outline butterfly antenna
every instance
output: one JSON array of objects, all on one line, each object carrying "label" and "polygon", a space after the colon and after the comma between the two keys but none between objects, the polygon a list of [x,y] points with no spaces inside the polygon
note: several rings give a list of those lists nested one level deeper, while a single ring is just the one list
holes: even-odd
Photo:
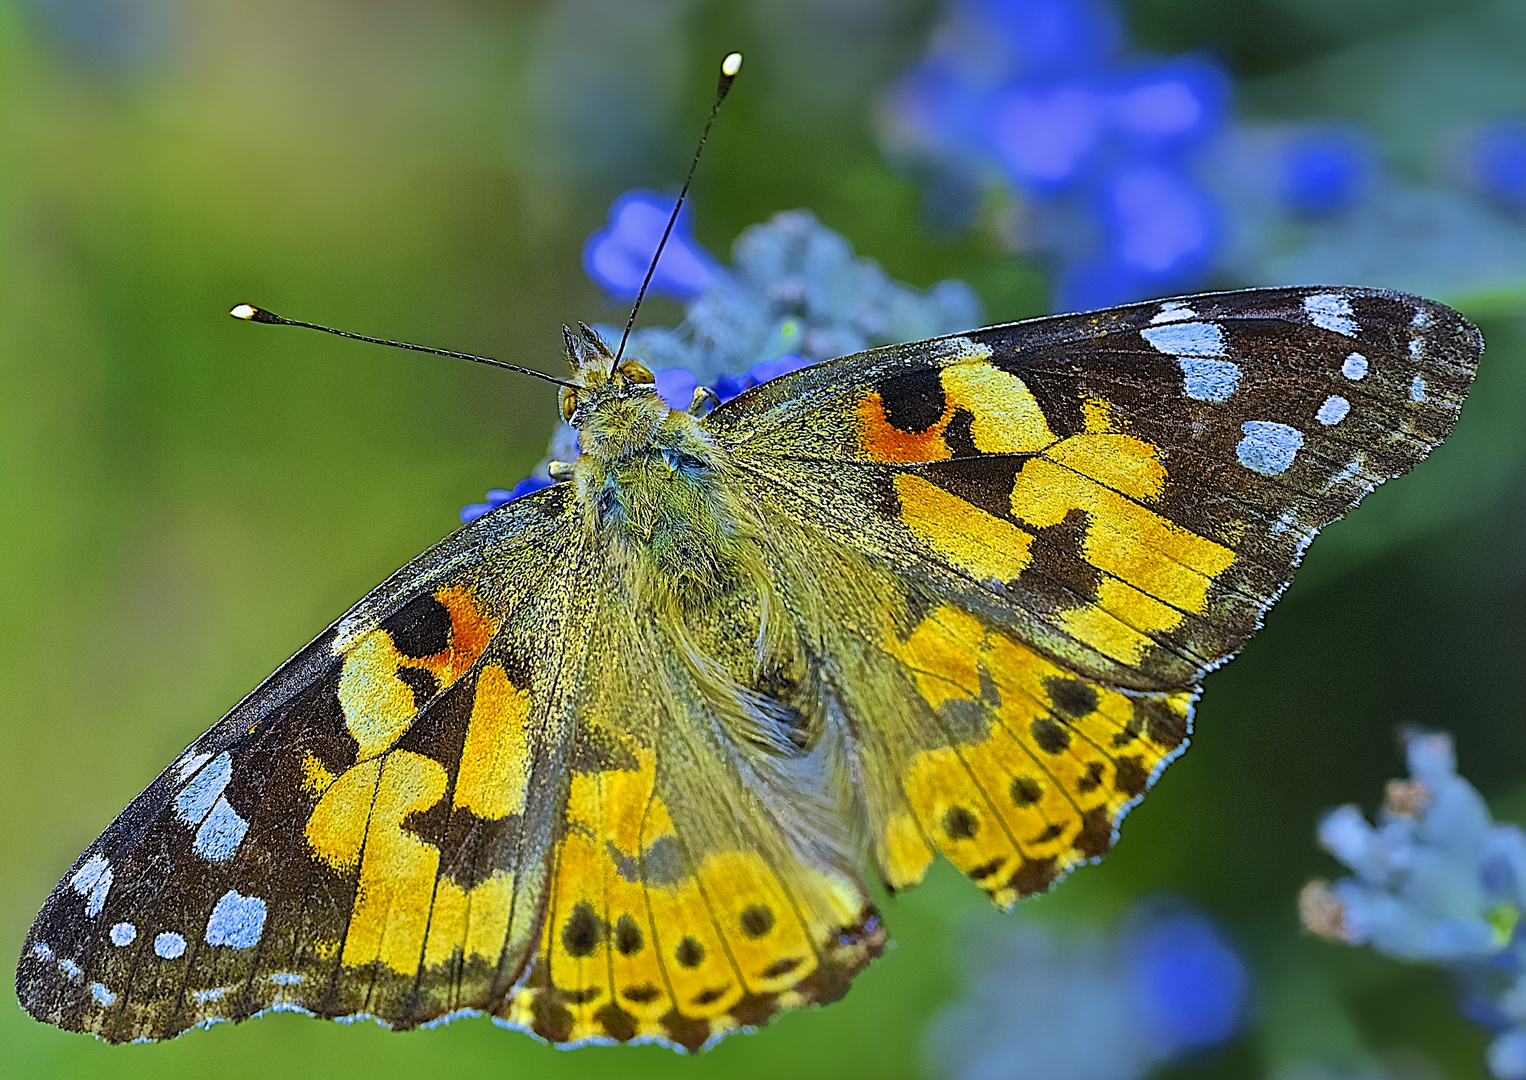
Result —
[{"label": "butterfly antenna", "polygon": [[742,53],[732,51],[722,60],[716,96],[703,130],[684,183],[655,253],[651,261],[631,311],[614,358],[611,375],[619,362],[648,287],[654,275],[658,261],[673,229],[691,183],[715,118],[742,64]]},{"label": "butterfly antenna", "polygon": [[472,361],[528,375],[562,386],[575,388],[576,384],[558,379],[539,371],[477,355],[352,333],[313,323],[281,317],[267,310],[248,304],[239,304],[231,309],[229,314],[235,318],[260,323],[308,328],[350,339],[409,350]]}]

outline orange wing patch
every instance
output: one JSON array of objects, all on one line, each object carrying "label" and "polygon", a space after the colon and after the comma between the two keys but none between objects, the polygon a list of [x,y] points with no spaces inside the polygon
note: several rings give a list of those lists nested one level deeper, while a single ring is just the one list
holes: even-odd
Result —
[{"label": "orange wing patch", "polygon": [[890,630],[881,645],[909,671],[920,697],[943,722],[948,744],[923,750],[911,759],[902,778],[906,808],[892,815],[877,840],[877,854],[888,884],[903,889],[920,881],[937,848],[1004,908],[1019,898],[1045,889],[1075,864],[1099,856],[1111,845],[1115,823],[1185,738],[1192,693],[1130,696],[1077,677],[1007,635],[987,629],[971,615],[947,604],[929,613],[904,640]]},{"label": "orange wing patch", "polygon": [[573,774],[566,833],[559,845],[539,954],[525,987],[515,995],[509,1019],[551,1041],[660,1039],[692,1050],[737,1027],[757,1025],[781,1009],[811,1001],[830,1000],[845,991],[849,977],[882,949],[884,934],[855,884],[800,868],[782,877],[754,850],[697,852],[679,835],[655,786],[653,752],[636,746],[637,768]]},{"label": "orange wing patch", "polygon": [[[1055,441],[1041,409],[1023,380],[984,361],[958,363],[939,370],[905,377],[916,385],[891,390],[892,404],[877,388],[866,392],[857,405],[857,440],[861,459],[889,463],[906,463],[944,460],[967,453],[966,442],[978,453],[1035,453]],[[909,410],[900,407],[903,400],[914,404]]]}]

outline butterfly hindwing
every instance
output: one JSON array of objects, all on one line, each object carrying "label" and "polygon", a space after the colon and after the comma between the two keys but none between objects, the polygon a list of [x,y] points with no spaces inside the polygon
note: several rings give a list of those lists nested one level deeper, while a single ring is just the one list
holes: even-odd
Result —
[{"label": "butterfly hindwing", "polygon": [[507,1016],[517,1024],[559,1044],[588,1040],[659,1040],[694,1050],[733,1029],[758,1025],[780,1010],[839,997],[855,972],[880,952],[886,938],[858,874],[842,816],[811,793],[829,773],[828,748],[778,755],[750,746],[706,693],[669,625],[624,603],[619,584],[609,580],[590,592],[590,599],[604,597],[584,650],[586,672],[571,759],[565,830],[556,848],[547,913],[536,963]]},{"label": "butterfly hindwing", "polygon": [[[1242,646],[1285,585],[1310,538],[1380,482],[1408,470],[1447,434],[1482,350],[1477,331],[1445,306],[1379,290],[1331,288],[1213,294],[1014,324],[846,357],[774,380],[721,407],[709,419],[749,497],[777,510],[780,550],[822,568],[833,549],[843,565],[820,573],[841,608],[828,624],[854,627],[825,651],[855,661],[834,674],[864,759],[864,807],[882,873],[892,886],[914,884],[938,848],[1003,903],[1051,883],[1065,867],[1103,852],[1117,821],[1184,741],[1199,678]],[[839,584],[871,579],[873,590]]]}]

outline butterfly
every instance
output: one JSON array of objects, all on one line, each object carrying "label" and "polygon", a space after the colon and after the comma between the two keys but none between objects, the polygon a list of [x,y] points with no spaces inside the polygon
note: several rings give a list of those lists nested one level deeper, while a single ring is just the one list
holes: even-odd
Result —
[{"label": "butterfly", "polygon": [[1020,322],[850,355],[777,377],[718,406],[702,391],[689,411],[668,408],[639,359],[617,359],[591,329],[569,330],[561,414],[580,432],[581,456],[553,470],[558,483],[473,520],[370,593],[186,749],[79,858],[42,907],[19,960],[18,997],[34,1017],[114,1041],[163,1039],[199,1025],[282,1009],[410,1027],[477,1012],[555,1043],[650,1040],[692,1050],[793,1007],[836,1000],[888,940],[865,880],[909,889],[941,854],[1005,909],[1109,850],[1123,816],[1186,744],[1200,680],[1252,636],[1317,531],[1425,456],[1452,428],[1483,349],[1479,332],[1450,308],[1393,291],[1331,287],[1220,292]]}]

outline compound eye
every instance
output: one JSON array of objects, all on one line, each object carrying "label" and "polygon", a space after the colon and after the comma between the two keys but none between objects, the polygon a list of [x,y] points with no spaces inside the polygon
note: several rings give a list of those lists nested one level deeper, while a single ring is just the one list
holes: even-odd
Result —
[{"label": "compound eye", "polygon": [[563,387],[560,392],[560,408],[564,420],[571,421],[577,403],[577,397],[575,389],[571,387]]},{"label": "compound eye", "polygon": [[621,362],[618,369],[631,383],[646,384],[651,384],[655,382],[655,378],[649,369],[641,363],[633,359],[626,359]]}]

